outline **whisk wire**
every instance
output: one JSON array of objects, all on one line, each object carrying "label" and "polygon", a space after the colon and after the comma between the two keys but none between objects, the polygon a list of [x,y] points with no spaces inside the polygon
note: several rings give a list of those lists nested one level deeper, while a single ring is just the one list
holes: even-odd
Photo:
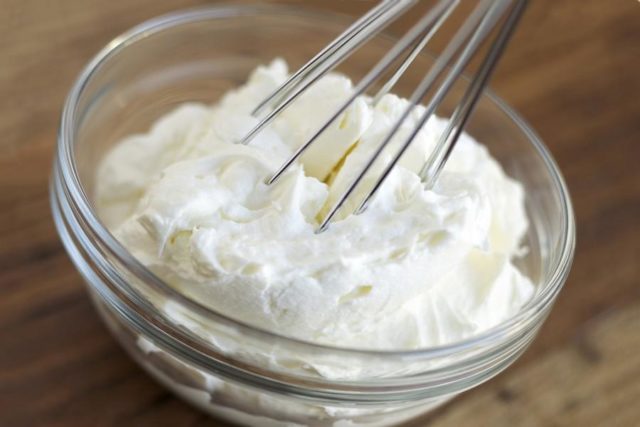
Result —
[{"label": "whisk wire", "polygon": [[507,17],[487,55],[484,59],[474,79],[470,84],[454,112],[438,142],[419,174],[426,189],[432,188],[451,153],[455,144],[473,111],[475,105],[500,57],[512,35],[516,26],[526,7],[527,0],[518,0]]},{"label": "whisk wire", "polygon": [[[321,59],[304,73],[295,78],[287,89],[279,88],[273,96],[278,102],[274,109],[253,128],[239,143],[246,145],[261,131],[280,115],[286,108],[319,79],[337,66],[344,60],[357,48],[378,33],[411,5],[414,1],[404,0],[398,0],[390,3],[390,7],[374,17],[368,25],[349,35],[337,49],[328,53],[326,58]],[[282,90],[289,95],[281,102]]]},{"label": "whisk wire", "polygon": [[[272,176],[267,182],[269,184],[275,183],[279,178],[304,152],[310,146],[314,143],[321,134],[325,132],[332,123],[335,122],[346,109],[376,81],[380,78],[385,71],[398,59],[403,52],[421,36],[431,28],[439,17],[448,12],[459,3],[459,0],[441,0],[432,10],[415,25],[372,69],[354,88],[352,94],[322,126],[286,160],[283,164]],[[428,32],[426,38],[432,33]]]},{"label": "whisk wire", "polygon": [[366,164],[333,206],[320,225],[316,232],[324,231],[338,211],[355,190],[399,130],[414,108],[424,97],[431,88],[456,53],[474,30],[480,24],[470,43],[465,49],[454,67],[427,106],[419,124],[415,128],[413,132],[403,143],[363,201],[356,211],[363,212],[369,200],[377,191],[392,169],[431,115],[450,86],[464,67],[470,58],[469,52],[473,52],[471,44],[482,38],[482,32],[489,19],[509,0],[482,0],[460,28],[411,96],[409,104],[403,111],[383,140],[369,158]]},{"label": "whisk wire", "polygon": [[[462,97],[446,127],[418,174],[426,188],[432,188],[454,147],[515,27],[529,0],[480,0],[410,96],[408,104],[361,169],[333,204],[317,229],[317,233],[324,231],[395,137],[418,104],[433,90],[424,110],[408,136],[403,139],[391,158],[384,166],[354,213],[359,214],[364,211],[421,130],[433,115],[486,39],[511,6],[477,72]],[[337,66],[355,50],[413,5],[418,0],[384,0],[352,25],[296,72],[255,108],[252,115],[259,117],[269,111],[238,143],[247,144],[314,83]],[[394,72],[372,99],[374,105],[391,90],[410,65],[448,19],[461,0],[439,0],[376,64],[354,87],[351,95],[339,107],[267,180],[267,184],[275,183],[288,169],[347,109],[358,97],[362,95],[392,67],[402,55],[406,55]],[[433,88],[452,60],[452,65],[438,86]]]},{"label": "whisk wire", "polygon": [[[504,13],[511,0],[502,0],[493,2],[458,59],[427,105],[425,110],[412,132],[405,140],[392,159],[386,166],[355,212],[357,214],[363,212],[391,171],[406,151],[412,142],[443,100],[454,84],[458,79],[478,49]],[[453,42],[447,48],[452,47],[452,52],[444,52],[441,57],[447,62],[458,49],[453,44],[467,39],[462,33],[460,39]],[[418,99],[412,99],[417,103],[424,97],[429,89],[429,85],[425,85],[425,91],[417,93]],[[448,157],[440,157],[433,167],[438,168],[438,164],[445,162]],[[450,140],[451,149],[460,133]],[[407,117],[415,104],[406,110]],[[494,56],[488,56],[489,59],[498,58]],[[463,25],[459,34],[465,30]],[[385,145],[390,141],[386,140]],[[479,8],[484,5],[480,4]]]},{"label": "whisk wire", "polygon": [[400,65],[396,71],[380,89],[373,98],[372,103],[375,106],[383,96],[390,92],[390,91],[419,54],[438,31],[458,5],[461,0],[455,0],[450,3],[437,21],[419,42],[414,47],[410,52],[407,57]]},{"label": "whisk wire", "polygon": [[329,57],[343,47],[359,33],[365,29],[374,21],[389,11],[391,7],[399,3],[399,0],[384,0],[377,5],[350,26],[328,45],[295,72],[281,85],[271,94],[256,106],[252,113],[255,117],[259,117],[268,109],[283,102],[294,88],[312,72],[316,68],[327,61]]}]

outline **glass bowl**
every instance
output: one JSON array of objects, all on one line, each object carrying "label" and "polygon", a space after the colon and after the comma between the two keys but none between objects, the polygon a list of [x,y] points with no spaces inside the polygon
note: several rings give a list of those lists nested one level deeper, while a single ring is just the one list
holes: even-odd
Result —
[{"label": "glass bowl", "polygon": [[[72,87],[63,110],[51,182],[51,203],[57,229],[72,261],[78,269],[101,316],[120,343],[143,368],[178,395],[211,414],[244,425],[372,426],[397,424],[424,413],[461,392],[490,379],[511,364],[528,346],[546,317],[569,272],[575,244],[575,224],[567,190],[554,161],[538,137],[510,108],[489,92],[483,95],[466,130],[488,146],[510,176],[519,180],[526,188],[526,207],[531,226],[525,242],[529,253],[517,265],[538,285],[534,297],[515,316],[474,337],[448,345],[409,351],[376,351],[325,346],[287,337],[247,325],[211,310],[181,294],[155,276],[127,252],[106,229],[93,207],[95,169],[109,148],[126,135],[146,131],[156,119],[185,101],[213,103],[227,90],[243,83],[252,69],[280,55],[296,69],[346,26],[345,17],[279,6],[221,6],[179,12],[145,22],[112,41],[87,66]],[[357,79],[392,45],[393,39],[379,35],[339,69]],[[421,55],[396,90],[402,94],[417,83],[433,57]],[[447,114],[468,82],[461,79],[439,113]]]}]

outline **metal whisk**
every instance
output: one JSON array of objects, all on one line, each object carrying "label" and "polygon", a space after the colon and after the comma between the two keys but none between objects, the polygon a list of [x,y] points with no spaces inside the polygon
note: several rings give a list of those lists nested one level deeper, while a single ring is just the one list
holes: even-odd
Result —
[{"label": "metal whisk", "polygon": [[[362,213],[418,133],[438,107],[486,38],[506,14],[478,70],[461,99],[433,151],[427,159],[419,175],[427,188],[432,187],[447,160],[514,29],[526,5],[527,0],[480,0],[409,98],[409,104],[386,136],[367,161],[364,167],[330,209],[317,230],[321,232],[327,229],[334,216],[353,192],[400,128],[413,109],[434,87],[437,80],[458,53],[457,57],[425,106],[425,110],[412,132],[401,144],[354,213]],[[401,14],[413,6],[419,0],[384,0],[359,19],[294,74],[273,93],[257,106],[253,113],[257,117],[264,117],[239,143],[247,144],[310,86],[344,60],[356,49],[380,31]],[[268,185],[276,182],[282,175],[348,107],[386,72],[408,50],[407,56],[373,99],[374,104],[391,89],[419,53],[432,38],[462,0],[441,0],[429,10],[355,86],[353,93],[326,122],[322,124],[312,137],[301,145],[268,180]]]}]

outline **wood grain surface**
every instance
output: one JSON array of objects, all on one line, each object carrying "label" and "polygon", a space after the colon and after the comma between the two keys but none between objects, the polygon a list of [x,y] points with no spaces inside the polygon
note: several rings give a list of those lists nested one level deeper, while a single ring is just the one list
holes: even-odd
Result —
[{"label": "wood grain surface", "polygon": [[[493,80],[493,87],[531,123],[548,145],[560,165],[572,194],[578,225],[578,245],[573,271],[549,318],[534,344],[514,366],[498,377],[458,398],[428,418],[411,423],[416,426],[640,426],[640,69],[640,2],[633,0],[534,0]],[[66,93],[83,64],[113,37],[142,20],[174,9],[208,3],[194,0],[0,0],[0,426],[223,426],[177,399],[151,380],[124,354],[102,325],[89,302],[80,279],[66,255],[53,228],[48,205],[48,179],[59,114]],[[368,1],[317,1],[298,2],[308,5],[358,14],[373,4]]]}]

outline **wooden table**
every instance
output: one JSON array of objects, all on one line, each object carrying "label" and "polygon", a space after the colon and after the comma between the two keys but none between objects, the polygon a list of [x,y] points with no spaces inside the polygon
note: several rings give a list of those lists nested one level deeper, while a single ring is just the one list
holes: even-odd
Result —
[{"label": "wooden table", "polygon": [[[640,426],[640,180],[640,2],[633,0],[536,0],[532,4],[493,82],[494,89],[527,118],[547,143],[563,171],[573,196],[578,224],[578,245],[573,271],[548,320],[534,344],[518,362],[504,374],[462,396],[426,420],[415,421],[412,425],[453,426]],[[112,37],[142,20],[170,10],[207,2],[186,0],[105,1],[101,0],[0,0],[0,426],[58,425],[63,426],[175,426],[223,426],[178,400],[146,376],[113,341],[92,309],[80,279],[59,243],[49,212],[47,182],[60,109],[67,91],[83,64]],[[371,4],[364,1],[317,1],[317,6],[359,13]]]}]

